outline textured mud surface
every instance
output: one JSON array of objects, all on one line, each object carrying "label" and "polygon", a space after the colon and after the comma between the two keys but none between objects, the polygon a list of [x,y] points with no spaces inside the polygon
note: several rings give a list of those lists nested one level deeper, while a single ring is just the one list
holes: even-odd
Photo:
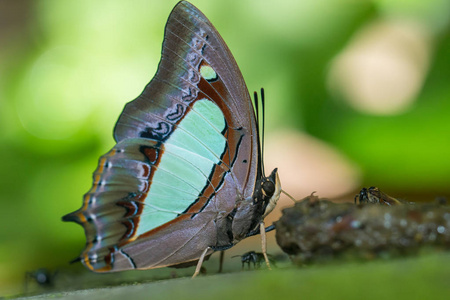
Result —
[{"label": "textured mud surface", "polygon": [[281,218],[275,223],[277,243],[285,253],[289,254],[294,263],[303,264],[308,262],[326,260],[336,257],[354,259],[369,259],[377,257],[390,257],[398,255],[413,254],[424,248],[450,249],[450,207],[442,203],[422,204],[403,204],[391,205],[382,201],[368,202],[357,205],[351,203],[337,204],[312,195],[299,202],[293,207],[285,209]]}]

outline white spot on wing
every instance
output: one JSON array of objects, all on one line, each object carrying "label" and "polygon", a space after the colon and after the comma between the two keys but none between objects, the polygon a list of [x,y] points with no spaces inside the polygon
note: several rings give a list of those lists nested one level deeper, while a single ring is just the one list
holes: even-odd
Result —
[{"label": "white spot on wing", "polygon": [[217,74],[211,66],[207,65],[202,65],[200,69],[200,73],[203,78],[208,81],[215,80],[217,79]]}]

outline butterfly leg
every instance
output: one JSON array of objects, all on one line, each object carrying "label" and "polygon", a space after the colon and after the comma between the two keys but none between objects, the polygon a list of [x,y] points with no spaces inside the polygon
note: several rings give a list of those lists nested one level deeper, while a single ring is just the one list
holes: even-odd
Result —
[{"label": "butterfly leg", "polygon": [[193,273],[192,279],[196,277],[200,272],[204,259],[206,255],[211,248],[212,247],[207,247],[203,252],[200,257],[195,270],[194,275]]},{"label": "butterfly leg", "polygon": [[266,235],[265,226],[264,222],[261,222],[260,225],[260,229],[262,248],[262,252],[267,266],[269,270],[271,270],[266,248],[267,248]]},{"label": "butterfly leg", "polygon": [[223,250],[221,251],[220,252],[220,263],[218,273],[221,273],[223,269],[224,253],[226,252]]}]

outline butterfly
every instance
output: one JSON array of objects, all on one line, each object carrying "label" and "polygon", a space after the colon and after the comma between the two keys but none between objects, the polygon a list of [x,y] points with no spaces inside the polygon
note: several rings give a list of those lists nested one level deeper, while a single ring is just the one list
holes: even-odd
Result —
[{"label": "butterfly", "polygon": [[197,263],[197,275],[204,258],[216,251],[228,249],[246,237],[260,233],[265,246],[264,217],[274,208],[282,189],[276,168],[268,177],[264,176],[258,123],[250,96],[242,75],[229,49],[211,22],[194,5],[182,0],[173,9],[166,24],[161,59],[155,76],[136,99],[126,104],[114,128],[115,146],[99,159],[98,167],[93,175],[93,186],[84,196],[82,208],[63,217],[63,221],[72,221],[84,226],[87,243],[79,259],[89,269],[96,272],[110,272],[134,269],[147,269]]}]

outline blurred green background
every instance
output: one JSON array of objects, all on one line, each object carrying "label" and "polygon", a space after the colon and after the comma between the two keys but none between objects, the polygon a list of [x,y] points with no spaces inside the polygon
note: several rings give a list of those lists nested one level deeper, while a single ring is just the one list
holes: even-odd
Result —
[{"label": "blurred green background", "polygon": [[[362,185],[376,185],[393,195],[403,195],[412,201],[450,195],[450,2],[446,0],[377,1],[337,0],[301,1],[221,1],[191,0],[216,26],[233,53],[251,91],[264,87],[267,95],[267,132],[273,142],[283,131],[298,132],[319,140],[356,166],[358,175],[346,191],[353,195]],[[21,287],[25,272],[41,267],[58,268],[79,254],[84,244],[84,235],[80,226],[61,222],[61,216],[80,207],[82,196],[91,186],[92,176],[99,157],[113,146],[112,129],[125,103],[136,98],[154,74],[159,61],[165,21],[177,1],[119,0],[88,1],[28,0],[0,0],[0,201],[1,207],[0,252],[0,295],[13,293]],[[276,163],[278,153],[267,154]],[[283,175],[296,179],[297,172]]]}]

